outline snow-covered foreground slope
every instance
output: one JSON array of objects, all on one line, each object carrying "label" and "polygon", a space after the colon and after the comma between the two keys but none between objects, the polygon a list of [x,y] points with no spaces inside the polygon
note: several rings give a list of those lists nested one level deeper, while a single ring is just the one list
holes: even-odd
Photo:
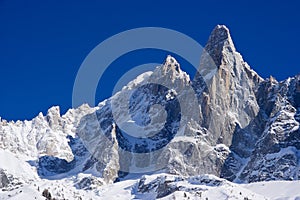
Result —
[{"label": "snow-covered foreground slope", "polygon": [[258,194],[264,195],[270,199],[275,200],[300,200],[300,181],[272,181],[268,182],[260,182],[242,185],[244,187]]},{"label": "snow-covered foreground slope", "polygon": [[36,169],[29,164],[24,156],[16,156],[8,151],[0,150],[0,160],[5,162],[0,162],[0,167],[7,176],[10,183],[5,187],[0,190],[0,200],[11,199],[20,200],[18,199],[27,200],[37,199],[44,200],[43,192],[47,189],[51,193],[51,198],[58,199],[88,199],[119,200],[140,199],[144,200],[165,199],[165,200],[172,199],[214,199],[218,200],[229,199],[239,199],[244,200],[248,199],[259,200],[269,199],[292,200],[300,200],[300,181],[280,181],[262,182],[247,184],[236,184],[212,175],[203,175],[186,177],[161,173],[149,175],[133,174],[129,175],[118,182],[111,184],[104,184],[101,179],[92,176],[88,173],[70,174],[64,178],[43,179],[38,176]]},{"label": "snow-covered foreground slope", "polygon": [[[52,199],[95,199],[125,200],[136,199],[147,200],[162,199],[166,200],[181,199],[193,199],[214,200],[237,199],[246,200],[250,199],[255,200],[277,199],[284,200],[300,200],[300,181],[279,181],[263,182],[248,184],[236,184],[212,175],[205,175],[189,177],[183,177],[162,173],[159,174],[139,176],[139,175],[129,177],[117,183],[99,186],[95,186],[93,190],[79,189],[74,183],[79,176],[87,176],[83,174],[67,178],[56,180],[48,180],[36,179],[29,183],[19,185],[13,188],[7,189],[0,191],[0,199],[19,199],[26,200],[39,199],[44,200],[45,198],[42,194],[45,189],[49,191]],[[20,167],[24,167],[21,163]]]}]

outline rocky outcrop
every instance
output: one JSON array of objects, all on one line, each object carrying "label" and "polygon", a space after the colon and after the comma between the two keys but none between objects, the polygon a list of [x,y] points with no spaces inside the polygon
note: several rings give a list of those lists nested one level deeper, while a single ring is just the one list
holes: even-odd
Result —
[{"label": "rocky outcrop", "polygon": [[0,170],[0,188],[3,188],[8,186],[10,182],[5,172],[1,169]]},{"label": "rocky outcrop", "polygon": [[92,190],[97,188],[98,187],[102,186],[104,183],[102,181],[95,177],[91,176],[89,177],[85,177],[80,180],[80,181],[75,184],[75,186],[77,189]]},{"label": "rocky outcrop", "polygon": [[[186,177],[166,175],[161,175],[143,176],[133,188],[132,193],[136,199],[156,199],[160,198],[175,199],[201,199],[222,198],[226,199],[230,198],[237,199],[249,199],[249,197],[256,199],[266,199],[261,196],[241,188],[237,184],[231,183],[225,180],[211,175],[207,175],[195,176],[186,178]],[[216,190],[223,188],[220,193]]]}]

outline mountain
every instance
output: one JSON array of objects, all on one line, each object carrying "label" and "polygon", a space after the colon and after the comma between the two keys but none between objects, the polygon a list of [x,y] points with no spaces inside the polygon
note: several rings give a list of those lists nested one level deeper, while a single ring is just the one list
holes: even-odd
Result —
[{"label": "mountain", "polygon": [[[218,25],[213,30],[204,49],[198,71],[193,79],[182,69],[174,57],[168,56],[162,65],[157,67],[154,71],[143,73],[129,83],[115,95],[92,108],[86,104],[68,111],[62,116],[58,106],[50,108],[45,116],[41,113],[30,121],[8,122],[0,118],[0,189],[0,198],[10,197],[20,198],[15,192],[21,188],[26,192],[39,198],[42,193],[41,189],[50,187],[56,198],[78,198],[85,197],[101,199],[102,192],[108,188],[130,188],[131,198],[175,198],[179,195],[196,198],[201,192],[205,197],[218,198],[212,194],[217,192],[220,198],[229,197],[233,191],[246,189],[236,183],[248,183],[261,181],[300,180],[300,75],[279,82],[274,78],[263,79],[247,64],[236,50],[228,28],[223,25]],[[247,195],[233,194],[237,198],[247,198],[264,199],[263,196],[247,190]],[[145,178],[144,174],[149,174],[149,180]]]}]

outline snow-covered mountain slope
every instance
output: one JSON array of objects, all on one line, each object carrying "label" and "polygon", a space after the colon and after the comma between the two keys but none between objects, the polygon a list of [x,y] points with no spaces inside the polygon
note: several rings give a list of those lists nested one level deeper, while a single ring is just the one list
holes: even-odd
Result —
[{"label": "snow-covered mountain slope", "polygon": [[[119,200],[140,199],[147,200],[162,199],[166,200],[177,199],[195,199],[199,200],[214,199],[239,199],[243,200],[247,199],[264,200],[296,200],[300,198],[299,189],[300,185],[300,181],[283,181],[261,182],[249,184],[236,184],[212,175],[205,175],[188,177],[184,177],[162,173],[160,174],[147,175],[140,177],[131,177],[113,184],[104,185],[100,187],[95,184],[91,186],[92,189],[79,190],[77,185],[73,185],[74,182],[78,181],[78,177],[74,177],[70,179],[50,180],[42,180],[33,182],[29,184],[16,186],[14,189],[10,188],[0,191],[0,199],[45,199],[45,189],[51,194],[51,198],[60,199],[104,199]],[[81,174],[77,176],[87,176]]]},{"label": "snow-covered mountain slope", "polygon": [[[113,96],[93,108],[85,104],[77,108],[71,109],[62,116],[58,106],[50,108],[46,116],[41,113],[35,118],[29,121],[8,122],[0,118],[0,188],[3,188],[0,196],[7,199],[8,195],[17,199],[23,198],[28,199],[31,194],[41,199],[42,190],[50,188],[52,195],[59,199],[67,198],[106,199],[111,195],[118,199],[124,195],[124,199],[138,198],[143,199],[153,199],[157,197],[168,199],[176,198],[205,199],[263,199],[269,196],[259,192],[264,187],[260,185],[238,185],[228,181],[242,183],[276,180],[300,180],[300,75],[278,82],[272,77],[265,80],[252,70],[236,50],[227,26],[218,25],[212,32],[202,56],[198,72],[193,80],[181,68],[175,58],[168,56],[163,64],[157,67],[154,71],[143,73]],[[256,189],[261,196],[244,188]],[[137,176],[141,174],[154,174],[143,178]],[[226,178],[228,182],[216,177]]]}]

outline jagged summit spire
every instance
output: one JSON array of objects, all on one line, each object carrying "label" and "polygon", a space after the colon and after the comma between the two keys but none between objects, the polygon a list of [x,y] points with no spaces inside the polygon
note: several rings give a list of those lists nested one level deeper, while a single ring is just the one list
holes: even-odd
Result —
[{"label": "jagged summit spire", "polygon": [[180,66],[180,65],[175,58],[170,55],[169,54],[165,60],[164,65],[163,67],[165,71],[166,70],[170,69],[174,70],[179,73],[181,71]]},{"label": "jagged summit spire", "polygon": [[215,64],[219,66],[221,64],[222,54],[222,53],[224,49],[227,51],[231,52],[235,52],[236,51],[235,47],[231,38],[229,29],[224,25],[217,25],[213,30],[209,38],[206,47],[205,45],[205,49],[210,55],[213,59],[215,63]]},{"label": "jagged summit spire", "polygon": [[234,47],[234,45],[232,41],[229,29],[224,25],[217,25],[213,30],[209,38],[208,43],[209,44],[214,45],[211,47],[213,47],[221,43],[221,44],[225,45],[230,45]]}]

